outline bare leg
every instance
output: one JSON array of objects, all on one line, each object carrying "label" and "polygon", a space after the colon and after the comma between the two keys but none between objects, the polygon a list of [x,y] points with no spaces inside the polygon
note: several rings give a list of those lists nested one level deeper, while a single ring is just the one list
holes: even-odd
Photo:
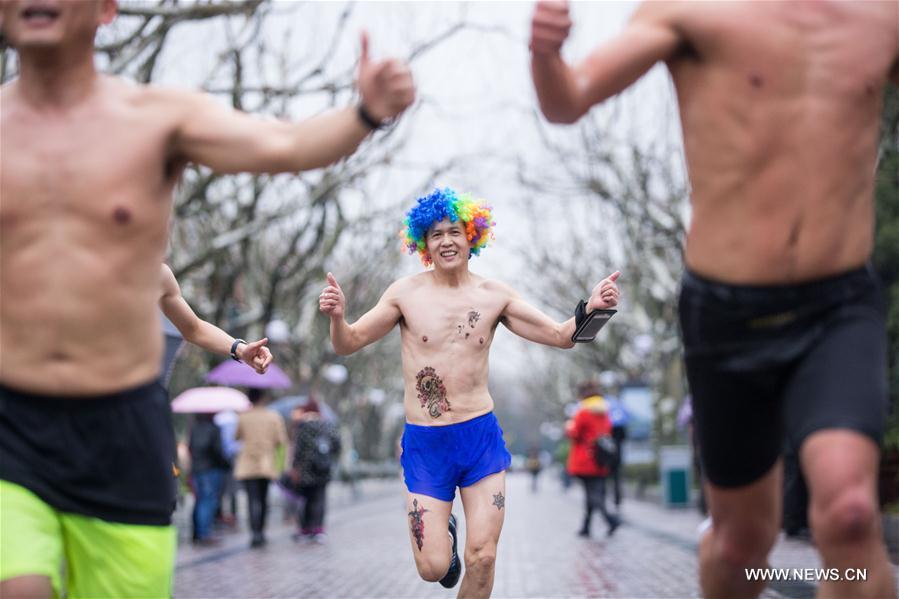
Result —
[{"label": "bare leg", "polygon": [[54,595],[50,578],[42,575],[23,575],[0,581],[0,597],[5,597],[25,599],[52,599]]},{"label": "bare leg", "polygon": [[766,567],[767,556],[778,535],[781,516],[782,482],[782,466],[779,462],[760,479],[748,485],[737,488],[723,488],[706,483],[706,491],[713,525],[703,537],[700,543],[700,581],[704,597],[711,599],[733,599],[757,597],[765,587],[765,581],[749,581],[745,569]]},{"label": "bare leg", "polygon": [[879,461],[879,449],[868,437],[849,430],[830,429],[817,432],[808,437],[801,447],[800,456],[808,480],[811,499],[810,522],[825,568],[835,568],[842,575],[848,569],[866,569],[867,580],[822,581],[819,588],[819,597],[833,597],[896,598],[895,582],[882,536],[880,516],[877,503],[877,472]]},{"label": "bare leg", "polygon": [[431,582],[439,581],[449,570],[451,555],[451,540],[448,533],[448,524],[452,503],[421,494],[409,493],[407,500],[407,520],[412,550],[418,572],[422,579]]},{"label": "bare leg", "polygon": [[468,599],[490,597],[494,583],[495,563],[497,546],[505,515],[505,471],[484,478],[473,485],[462,489],[461,494],[466,520],[466,543],[464,556],[465,570],[458,597]]}]

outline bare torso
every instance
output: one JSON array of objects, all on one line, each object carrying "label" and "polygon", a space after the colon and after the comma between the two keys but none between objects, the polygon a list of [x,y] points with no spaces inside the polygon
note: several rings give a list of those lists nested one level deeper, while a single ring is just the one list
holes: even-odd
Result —
[{"label": "bare torso", "polygon": [[402,362],[405,387],[405,413],[408,422],[425,425],[446,425],[468,420],[491,411],[494,405],[488,391],[488,358],[496,327],[510,298],[505,287],[471,273],[470,283],[457,287],[438,286],[434,284],[433,271],[429,271],[401,280],[399,305],[402,316],[400,323],[402,347]]},{"label": "bare torso", "polygon": [[873,189],[879,121],[884,89],[899,54],[899,2],[830,2],[804,2],[686,3],[666,7],[668,21],[686,41],[686,49],[668,62],[678,94],[692,194],[693,218],[687,241],[686,263],[700,274],[731,283],[784,284],[823,277],[860,266],[869,259],[873,242]]},{"label": "bare torso", "polygon": [[116,391],[146,383],[158,375],[162,342],[156,305],[160,295],[159,266],[164,256],[172,191],[182,166],[173,162],[170,147],[179,116],[163,92],[101,76],[95,90],[77,106],[64,110],[35,110],[20,98],[14,82],[2,91],[0,201],[0,383],[35,393],[78,397]]}]

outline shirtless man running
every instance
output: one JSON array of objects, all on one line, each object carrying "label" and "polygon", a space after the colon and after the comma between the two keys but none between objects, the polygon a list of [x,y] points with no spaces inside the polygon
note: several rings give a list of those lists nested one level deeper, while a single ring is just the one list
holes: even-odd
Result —
[{"label": "shirtless man running", "polygon": [[3,37],[18,51],[19,77],[2,88],[0,122],[0,289],[0,489],[3,499],[0,524],[0,596],[49,597],[62,592],[60,561],[66,556],[69,597],[169,597],[175,542],[171,519],[173,436],[165,393],[157,382],[163,341],[156,307],[173,190],[187,162],[200,163],[220,172],[292,172],[325,166],[353,152],[380,121],[400,114],[415,98],[410,71],[397,61],[370,61],[364,37],[358,75],[361,104],[294,124],[272,119],[260,120],[232,110],[202,94],[143,86],[99,74],[94,65],[94,39],[97,28],[115,18],[116,0],[6,0],[0,4]]},{"label": "shirtless man running", "polygon": [[[336,354],[349,355],[387,335],[398,323],[401,331],[406,423],[402,443],[402,464],[408,492],[407,503],[413,556],[421,578],[450,588],[457,583],[462,565],[457,558],[455,520],[450,513],[458,485],[466,517],[465,575],[458,594],[464,598],[489,597],[493,587],[495,555],[504,517],[505,471],[510,462],[488,390],[488,356],[496,328],[501,323],[518,336],[534,342],[562,348],[574,347],[575,317],[559,324],[526,302],[508,285],[470,273],[468,258],[479,253],[491,237],[493,222],[491,209],[478,200],[447,188],[420,199],[407,215],[404,233],[409,252],[418,252],[425,265],[433,264],[434,269],[398,280],[389,286],[375,307],[351,325],[345,321],[346,299],[332,273],[320,297],[320,310],[329,316],[331,339]],[[587,312],[618,305],[617,271],[596,285],[586,307]]]},{"label": "shirtless man running", "polygon": [[797,448],[811,489],[810,520],[825,569],[867,568],[867,583],[847,579],[821,581],[822,597],[892,597],[897,591],[882,539],[877,500],[877,473],[887,394],[885,312],[878,282],[869,265],[873,232],[873,190],[879,120],[885,84],[899,81],[899,3],[895,2],[792,2],[644,3],[623,32],[571,68],[559,54],[571,26],[566,2],[539,2],[532,21],[532,72],[542,111],[552,122],[575,122],[595,104],[625,89],[658,61],[665,61],[677,88],[694,212],[687,240],[680,310],[687,368],[704,464],[713,526],[700,544],[700,582],[706,597],[749,597],[759,595],[766,583],[748,579],[745,568],[763,567],[778,534],[781,511],[781,451],[784,433]]}]

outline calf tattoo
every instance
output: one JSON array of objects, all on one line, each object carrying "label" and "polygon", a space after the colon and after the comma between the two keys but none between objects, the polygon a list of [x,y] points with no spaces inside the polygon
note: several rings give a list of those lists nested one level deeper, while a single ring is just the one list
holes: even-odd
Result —
[{"label": "calf tattoo", "polygon": [[498,511],[503,509],[505,502],[505,498],[501,491],[493,496],[494,502],[493,500],[493,504],[497,507]]},{"label": "calf tattoo", "polygon": [[427,408],[429,415],[433,418],[439,418],[443,413],[451,410],[447,395],[446,389],[444,384],[433,368],[428,366],[424,368],[416,375],[418,396],[422,408]]},{"label": "calf tattoo", "polygon": [[423,513],[430,511],[419,505],[417,499],[413,499],[413,509],[408,514],[410,518],[410,525],[412,533],[418,547],[419,551],[421,551],[423,546],[424,530]]}]

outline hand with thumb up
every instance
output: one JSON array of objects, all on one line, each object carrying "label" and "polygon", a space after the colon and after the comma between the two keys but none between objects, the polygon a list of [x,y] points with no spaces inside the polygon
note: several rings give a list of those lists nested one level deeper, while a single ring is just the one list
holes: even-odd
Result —
[{"label": "hand with thumb up", "polygon": [[320,311],[333,318],[342,318],[345,313],[345,297],[336,279],[330,271],[327,275],[328,286],[324,288],[320,295],[319,301],[320,307]]},{"label": "hand with thumb up", "polygon": [[369,55],[369,42],[367,32],[361,31],[361,49],[357,79],[357,86],[360,92],[364,111],[379,124],[398,116],[411,105],[415,98],[415,89],[411,71],[405,63],[396,59],[372,60]]}]

